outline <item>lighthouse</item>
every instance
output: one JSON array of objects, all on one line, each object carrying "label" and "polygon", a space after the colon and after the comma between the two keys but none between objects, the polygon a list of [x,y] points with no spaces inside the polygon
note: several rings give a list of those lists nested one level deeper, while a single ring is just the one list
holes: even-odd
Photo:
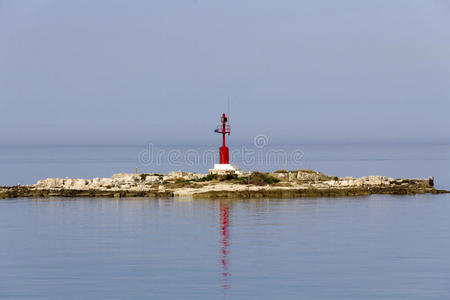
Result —
[{"label": "lighthouse", "polygon": [[230,135],[231,131],[231,127],[228,123],[228,119],[225,113],[223,113],[220,119],[221,124],[217,126],[217,127],[214,131],[222,135],[222,145],[219,149],[219,164],[214,164],[214,169],[210,169],[208,173],[219,174],[226,174],[231,173],[242,174],[241,170],[235,166],[229,163],[229,150],[226,144],[226,135]]},{"label": "lighthouse", "polygon": [[222,134],[222,145],[219,149],[220,159],[220,164],[229,164],[229,150],[227,146],[226,148],[226,134],[230,135],[231,131],[230,130],[230,125],[227,125],[228,120],[225,114],[226,113],[223,113],[221,118],[221,122],[222,124],[217,126],[217,129],[214,131],[220,134]]}]

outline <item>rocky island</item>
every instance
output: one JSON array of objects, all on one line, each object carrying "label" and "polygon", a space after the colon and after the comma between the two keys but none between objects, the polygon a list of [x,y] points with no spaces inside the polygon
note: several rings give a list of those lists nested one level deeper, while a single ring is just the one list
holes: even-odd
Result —
[{"label": "rocky island", "polygon": [[438,190],[434,188],[433,178],[423,179],[400,179],[381,176],[371,176],[358,178],[350,177],[341,178],[310,170],[299,170],[293,171],[280,170],[270,173],[255,172],[239,173],[227,171],[212,172],[205,174],[178,171],[165,174],[131,174],[125,173],[115,174],[108,178],[80,179],[67,179],[51,178],[40,180],[35,185],[23,185],[8,187],[0,187],[0,198],[35,197],[43,198],[52,197],[182,197],[205,198],[278,198],[360,196],[374,194],[396,194],[403,195],[407,194],[440,193],[447,193],[448,191]]}]

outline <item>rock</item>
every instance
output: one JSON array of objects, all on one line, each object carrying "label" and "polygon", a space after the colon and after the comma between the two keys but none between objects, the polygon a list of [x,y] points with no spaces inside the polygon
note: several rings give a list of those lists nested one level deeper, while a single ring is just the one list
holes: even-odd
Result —
[{"label": "rock", "polygon": [[173,171],[173,172],[168,173],[165,179],[168,180],[192,180],[200,179],[205,177],[209,174],[203,174],[188,172],[177,171]]},{"label": "rock", "polygon": [[135,174],[127,173],[119,173],[111,176],[111,178],[113,181],[114,182],[120,183],[121,182],[126,182],[130,183],[138,181],[140,181],[140,176]]},{"label": "rock", "polygon": [[315,172],[310,170],[301,170],[297,171],[297,180],[302,181],[325,181],[333,179],[333,177],[325,175],[325,174],[319,172]]},{"label": "rock", "polygon": [[288,181],[292,181],[298,178],[298,174],[292,173],[294,172],[289,172],[288,175]]},{"label": "rock", "polygon": [[91,183],[90,183],[91,185],[96,187],[101,186],[101,178],[96,178],[92,179]]},{"label": "rock", "polygon": [[[266,173],[254,172],[241,175],[247,177],[253,177],[258,173],[262,178],[269,177],[276,180],[259,185],[253,181],[245,180],[239,180],[237,176],[233,176],[220,178],[213,176],[207,180],[200,182],[194,182],[209,175],[189,172],[171,172],[167,175],[149,174],[142,174],[138,175],[126,173],[115,174],[109,178],[95,178],[91,180],[81,179],[67,179],[49,178],[38,181],[35,185],[25,186],[4,187],[0,192],[0,198],[29,197],[46,197],[57,196],[72,197],[79,196],[83,197],[92,196],[113,196],[118,195],[122,197],[153,196],[189,195],[200,194],[207,195],[210,190],[215,196],[220,195],[228,197],[245,196],[275,197],[284,195],[323,196],[349,196],[375,194],[403,194],[426,193],[442,193],[447,191],[438,191],[433,188],[434,178],[420,179],[396,179],[383,176],[365,176],[360,178],[348,177],[339,178],[328,176],[322,173],[309,170],[297,170],[299,171]],[[185,180],[180,186],[179,179]],[[159,184],[157,192],[154,184]]]},{"label": "rock", "polygon": [[170,178],[168,179],[182,179],[183,177],[183,172],[181,171],[171,171],[173,172],[170,172],[166,175]]},{"label": "rock", "polygon": [[192,178],[190,179],[200,179],[204,178],[208,176],[208,174],[192,173],[188,173],[191,175],[188,175]]},{"label": "rock", "polygon": [[65,179],[64,182],[64,188],[75,189],[84,189],[86,186],[88,182],[87,180],[83,179]]},{"label": "rock", "polygon": [[44,180],[39,180],[35,185],[35,187],[39,188],[43,188],[47,187],[47,180],[49,179],[42,179]]},{"label": "rock", "polygon": [[369,176],[369,184],[375,185],[379,185],[382,184],[384,180],[383,180],[378,176]]},{"label": "rock", "polygon": [[155,175],[149,175],[147,176],[146,176],[144,181],[147,183],[153,184],[161,182],[160,181],[160,177]]},{"label": "rock", "polygon": [[113,184],[113,179],[111,178],[101,178],[100,182],[99,183],[101,187],[111,187]]},{"label": "rock", "polygon": [[48,179],[37,181],[39,182],[35,185],[39,188],[53,189],[54,188],[62,188],[62,187],[64,184],[64,179],[52,178],[46,178]]},{"label": "rock", "polygon": [[289,179],[289,174],[291,173],[287,173],[276,172],[268,174],[280,180],[281,181],[288,181]]},{"label": "rock", "polygon": [[72,187],[75,189],[81,189],[85,188],[88,183],[88,181],[84,179],[73,179],[72,183]]}]

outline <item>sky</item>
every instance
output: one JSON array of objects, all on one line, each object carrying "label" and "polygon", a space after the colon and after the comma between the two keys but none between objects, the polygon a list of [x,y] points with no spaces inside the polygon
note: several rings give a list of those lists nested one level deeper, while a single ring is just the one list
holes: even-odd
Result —
[{"label": "sky", "polygon": [[305,143],[450,142],[450,2],[446,0],[380,0],[376,1],[346,0],[215,1],[211,0],[103,0],[52,1],[48,0],[0,0],[0,145],[109,145],[145,144],[149,142],[164,144],[214,144],[221,140],[214,131],[221,113],[228,112],[228,98],[233,143],[251,143],[255,135],[265,134],[272,143],[297,144]]}]

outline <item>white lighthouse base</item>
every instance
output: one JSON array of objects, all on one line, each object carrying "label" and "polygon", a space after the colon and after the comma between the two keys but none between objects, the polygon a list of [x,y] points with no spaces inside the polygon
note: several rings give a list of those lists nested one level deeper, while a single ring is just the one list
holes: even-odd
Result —
[{"label": "white lighthouse base", "polygon": [[237,167],[231,164],[215,164],[213,169],[209,169],[209,174],[225,175],[229,174],[233,174],[242,175],[243,173],[243,171]]}]

